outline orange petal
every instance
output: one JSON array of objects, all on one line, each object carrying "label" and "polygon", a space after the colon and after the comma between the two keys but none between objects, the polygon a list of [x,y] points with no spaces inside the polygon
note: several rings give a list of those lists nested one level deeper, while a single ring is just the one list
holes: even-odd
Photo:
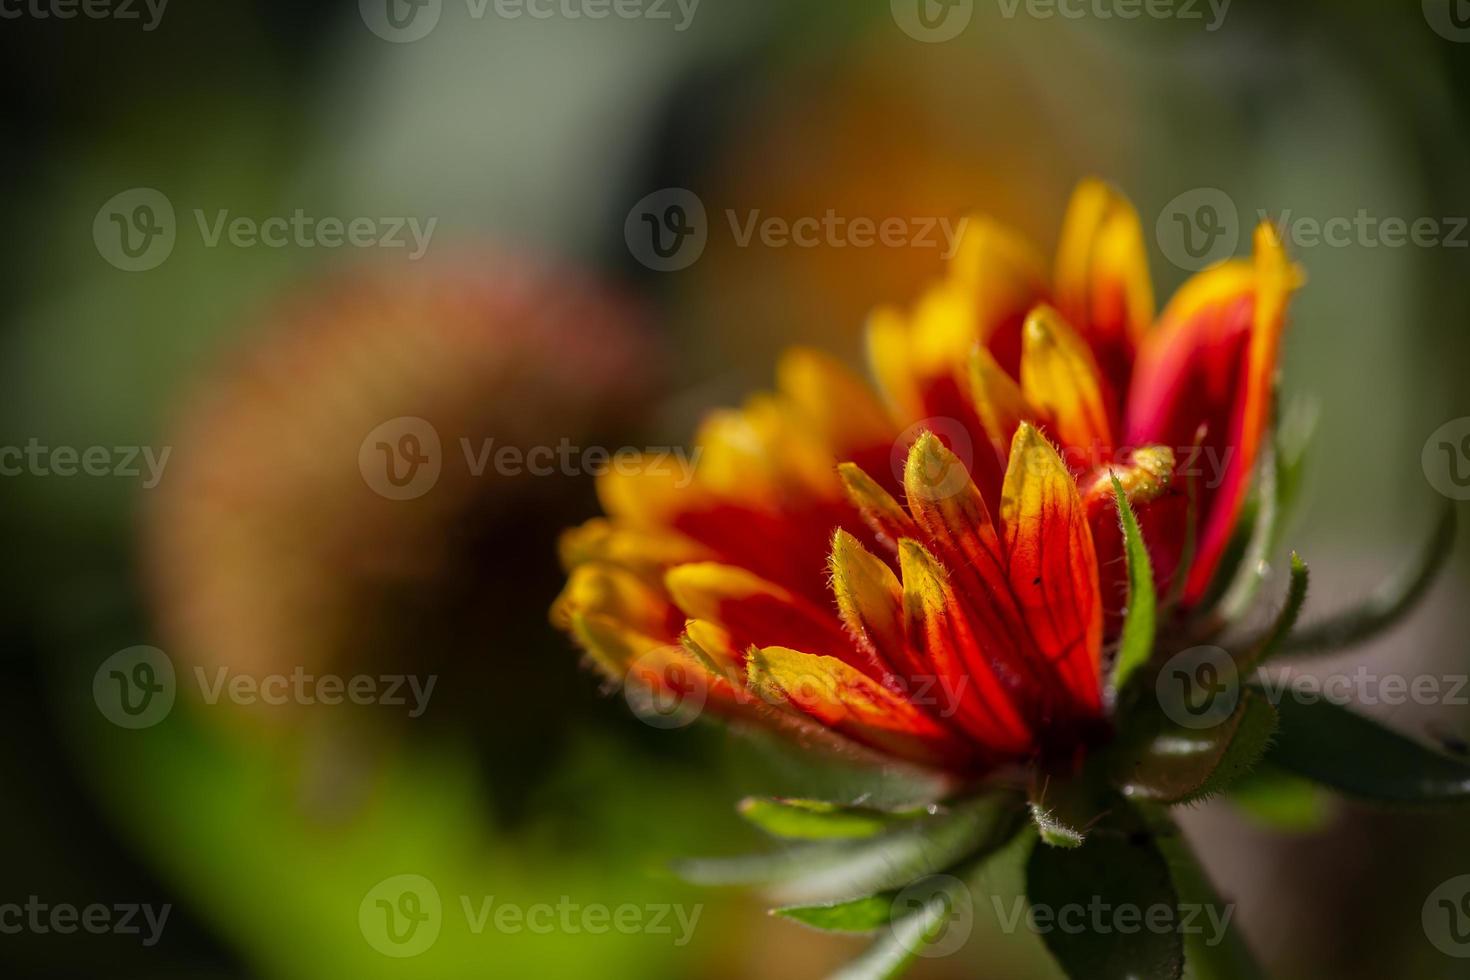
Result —
[{"label": "orange petal", "polygon": [[834,655],[870,666],[871,659],[855,649],[835,617],[803,598],[741,567],[708,562],[679,565],[667,571],[664,582],[675,603],[689,618],[710,621],[729,631],[739,647],[794,643],[823,654]]},{"label": "orange petal", "polygon": [[899,538],[917,536],[918,530],[909,515],[893,496],[876,483],[863,469],[852,463],[839,463],[838,472],[849,499],[858,510],[862,518],[882,543],[896,550]]},{"label": "orange petal", "polygon": [[711,558],[698,544],[672,531],[646,531],[620,526],[604,518],[594,518],[563,532],[558,540],[558,551],[563,567],[568,570],[589,562],[599,562],[616,565],[646,575],[655,573],[670,565]]},{"label": "orange petal", "polygon": [[911,654],[908,668],[900,676],[913,692],[925,685],[932,696],[942,696],[945,718],[952,718],[980,743],[1001,754],[1014,757],[1024,754],[1032,744],[1031,734],[997,677],[995,666],[987,658],[954,592],[948,575],[938,561],[917,540],[903,539],[899,545],[905,629]]},{"label": "orange petal", "polygon": [[[1034,705],[1041,687],[1046,683],[1045,673],[1038,674],[1034,647],[1011,592],[1005,557],[990,513],[978,489],[966,475],[961,461],[934,436],[925,432],[911,450],[905,472],[906,494],[914,520],[958,586],[957,594],[979,649],[990,663],[1004,665],[1000,675],[1007,680],[1008,695],[1019,704]],[[935,474],[952,474],[935,483]],[[934,493],[936,486],[948,492]]]},{"label": "orange petal", "polygon": [[1019,386],[999,365],[988,349],[978,345],[971,353],[969,365],[970,392],[982,424],[994,450],[1002,457],[1006,454],[1016,428],[1023,419],[1036,416],[1034,410],[1027,404]]},{"label": "orange petal", "polygon": [[888,446],[898,434],[893,421],[871,389],[833,357],[809,348],[793,348],[783,354],[777,368],[778,389],[810,429],[822,440],[833,455],[844,459],[875,445]]},{"label": "orange petal", "polygon": [[833,591],[841,618],[852,635],[868,645],[879,659],[892,669],[900,668],[904,659],[904,642],[901,586],[890,566],[869,552],[852,534],[840,529],[834,534],[830,566]]},{"label": "orange petal", "polygon": [[1015,435],[1003,489],[1001,513],[1011,586],[1032,635],[1042,655],[1057,666],[1080,707],[1096,713],[1101,703],[1100,665],[1102,621],[1097,560],[1085,512],[1076,484],[1054,448],[1031,424],[1022,424]]},{"label": "orange petal", "polygon": [[1064,446],[1102,455],[1112,444],[1110,422],[1097,365],[1089,349],[1073,329],[1051,307],[1039,306],[1026,318],[1023,334],[1023,351],[1020,371],[1021,387],[1027,402],[1035,407]]},{"label": "orange petal", "polygon": [[568,629],[572,614],[581,613],[614,619],[641,633],[654,637],[675,637],[682,627],[683,617],[661,590],[638,574],[613,565],[585,564],[572,569],[565,586],[553,605],[551,613],[553,624]]},{"label": "orange petal", "polygon": [[751,690],[772,701],[790,703],[823,724],[860,742],[910,760],[931,765],[951,766],[971,755],[967,746],[937,721],[896,693],[835,658],[809,654],[777,645],[751,652],[747,682]]},{"label": "orange petal", "polygon": [[1014,372],[1018,366],[1020,325],[1031,308],[1046,297],[1047,287],[1043,260],[1026,238],[984,217],[974,216],[967,219],[948,270],[951,279],[967,289],[974,311],[975,332],[979,340],[994,352],[1000,364],[1008,371]]},{"label": "orange petal", "polygon": [[[1143,232],[1136,210],[1122,194],[1101,180],[1089,179],[1080,183],[1073,195],[1063,225],[1056,259],[1056,303],[1061,313],[1094,349],[1106,368],[1126,369],[1136,346],[1154,321],[1154,299]],[[1118,381],[1126,384],[1126,372]]]}]

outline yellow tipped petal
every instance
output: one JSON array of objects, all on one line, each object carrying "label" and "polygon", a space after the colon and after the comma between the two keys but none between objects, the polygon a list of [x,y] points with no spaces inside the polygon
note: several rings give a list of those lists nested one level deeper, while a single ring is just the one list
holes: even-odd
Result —
[{"label": "yellow tipped petal", "polygon": [[1044,657],[1059,665],[1073,695],[1093,709],[1100,703],[1100,663],[1102,612],[1096,554],[1086,514],[1075,482],[1053,446],[1030,424],[1021,424],[1016,433],[1002,490],[1001,519],[1012,588],[1031,633]]},{"label": "yellow tipped petal", "polygon": [[632,527],[645,530],[660,530],[666,526],[669,516],[688,506],[691,487],[684,486],[677,469],[653,454],[639,454],[622,460],[616,465],[610,465],[597,475],[596,488],[600,503],[609,516]]},{"label": "yellow tipped petal", "polygon": [[866,640],[886,663],[895,664],[903,648],[902,592],[898,579],[887,564],[866,550],[858,540],[840,528],[834,535],[830,564],[833,590],[842,621],[853,634]]},{"label": "yellow tipped petal", "polygon": [[722,603],[739,601],[757,597],[769,597],[785,602],[792,601],[790,593],[744,568],[712,562],[697,562],[670,568],[665,576],[665,585],[677,606],[690,618],[720,622]]},{"label": "yellow tipped petal", "polygon": [[1143,232],[1136,210],[1124,196],[1102,180],[1087,179],[1078,186],[1069,205],[1057,253],[1056,278],[1056,302],[1062,314],[1084,336],[1107,339],[1126,339],[1131,347],[1144,336],[1154,317],[1154,299]]},{"label": "yellow tipped petal", "polygon": [[563,567],[568,570],[590,562],[600,562],[624,567],[643,575],[650,575],[670,565],[700,560],[708,556],[700,546],[675,532],[643,531],[619,527],[607,519],[596,518],[563,532],[558,541],[559,554]]},{"label": "yellow tipped petal", "polygon": [[1003,370],[986,347],[978,345],[971,351],[969,365],[970,392],[986,434],[998,453],[1005,453],[1017,425],[1025,418],[1033,414],[1018,384]]},{"label": "yellow tipped petal", "polygon": [[1134,504],[1146,503],[1158,498],[1170,485],[1174,471],[1175,457],[1173,451],[1166,446],[1148,446],[1135,449],[1125,464],[1111,464],[1096,476],[1086,495],[1089,500],[1099,497],[1108,502],[1112,501],[1114,494],[1112,479],[1116,477],[1129,501]]},{"label": "yellow tipped petal", "polygon": [[568,625],[574,638],[596,666],[614,681],[621,681],[631,664],[640,658],[670,645],[633,630],[614,619],[573,611],[569,616]]},{"label": "yellow tipped petal", "polygon": [[608,617],[620,621],[641,632],[657,636],[667,625],[671,610],[668,600],[650,583],[633,572],[610,565],[586,564],[573,569],[564,588],[552,607],[552,621],[563,628],[569,625],[572,613],[579,613]]},{"label": "yellow tipped petal", "polygon": [[837,469],[849,499],[859,511],[864,520],[879,538],[892,547],[896,547],[899,539],[916,535],[917,528],[904,508],[860,467],[852,463],[841,463]]},{"label": "yellow tipped petal", "polygon": [[913,419],[922,416],[922,396],[910,344],[908,323],[904,314],[895,307],[879,307],[870,315],[865,332],[867,358],[870,372],[875,379],[890,408],[900,417]]},{"label": "yellow tipped petal", "polygon": [[777,368],[778,389],[812,430],[836,453],[843,456],[848,451],[878,445],[893,440],[896,432],[888,413],[868,386],[834,358],[809,348],[793,348],[783,354]]},{"label": "yellow tipped petal", "polygon": [[984,342],[1001,323],[1018,319],[1046,294],[1046,286],[1043,260],[1026,238],[987,218],[974,216],[966,219],[948,272],[952,280],[964,286],[972,302],[976,337]]},{"label": "yellow tipped petal", "polygon": [[1090,449],[1107,448],[1112,444],[1111,430],[1097,366],[1088,347],[1072,328],[1050,307],[1040,306],[1029,314],[1024,325],[1021,367],[1021,386],[1025,399],[1046,418],[1060,441],[1066,446]]}]

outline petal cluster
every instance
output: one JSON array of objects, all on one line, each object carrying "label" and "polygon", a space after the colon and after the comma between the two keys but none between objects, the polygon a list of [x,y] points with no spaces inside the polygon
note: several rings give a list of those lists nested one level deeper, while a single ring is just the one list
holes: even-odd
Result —
[{"label": "petal cluster", "polygon": [[868,351],[877,392],[826,354],[790,350],[778,365],[776,390],[710,416],[697,434],[697,474],[688,486],[651,459],[625,459],[598,478],[605,515],[565,534],[561,550],[570,578],[552,613],[610,678],[701,701],[723,714],[759,720],[805,739],[964,773],[1082,749],[1107,727],[1103,667],[1127,594],[1112,479],[1116,475],[1139,515],[1162,589],[1173,589],[1185,611],[1200,608],[1240,517],[1266,434],[1287,298],[1299,279],[1270,225],[1257,229],[1254,257],[1208,268],[1185,285],[1156,320],[1141,228],[1133,206],[1102,182],[1087,181],[1072,198],[1051,277],[1027,242],[982,217],[969,219],[950,269],[910,309],[880,308],[868,324]]}]

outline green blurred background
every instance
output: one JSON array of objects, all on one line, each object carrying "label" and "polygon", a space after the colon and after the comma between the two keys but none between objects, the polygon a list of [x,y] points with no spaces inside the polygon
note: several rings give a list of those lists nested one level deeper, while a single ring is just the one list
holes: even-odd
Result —
[{"label": "green blurred background", "polygon": [[[638,17],[506,16],[445,0],[433,31],[407,43],[373,32],[374,4],[181,3],[153,15],[61,18],[26,2],[0,18],[7,235],[0,236],[0,446],[173,447],[163,480],[28,474],[0,478],[4,753],[0,757],[0,901],[171,905],[160,942],[110,935],[0,934],[0,965],[21,977],[805,977],[823,975],[860,946],[767,919],[757,898],[683,886],[664,869],[672,857],[757,847],[731,810],[740,793],[800,792],[837,776],[709,725],[671,731],[645,725],[593,677],[545,615],[560,584],[555,535],[596,510],[588,477],[485,477],[432,509],[375,507],[354,465],[367,428],[294,425],[297,404],[352,402],[380,421],[411,413],[415,391],[477,434],[606,446],[682,444],[703,411],[768,382],[775,352],[793,341],[821,344],[857,361],[863,313],[878,302],[904,302],[941,267],[934,248],[738,248],[722,215],[952,217],[980,209],[1018,225],[1049,251],[1072,184],[1095,172],[1129,192],[1143,217],[1161,299],[1189,274],[1170,260],[1170,210],[1212,188],[1232,205],[1242,253],[1257,213],[1436,220],[1447,236],[1470,208],[1470,49],[1438,4],[1240,0],[1203,19],[1036,16],[996,0],[959,4],[971,18],[954,38],[933,44],[904,31],[903,2],[715,0]],[[1420,459],[1431,431],[1470,412],[1470,233],[1456,245],[1294,244],[1310,281],[1294,303],[1283,399],[1316,406],[1321,420],[1303,508],[1288,541],[1313,561],[1315,612],[1349,602],[1410,557],[1438,501]],[[1419,904],[1439,880],[1470,870],[1463,818],[1390,816],[1341,806],[1312,834],[1269,833],[1223,805],[1190,812],[1185,822],[1261,954],[1284,977],[1466,976],[1424,939]],[[625,315],[616,333],[513,348],[504,375],[481,379],[431,319],[458,315],[437,305],[391,320],[408,354],[364,367],[352,317],[369,318],[418,273],[404,249],[208,245],[192,212],[261,218],[302,210],[314,216],[436,219],[424,262],[495,277],[526,264],[541,271],[527,308],[556,307],[565,282],[599,281]],[[257,714],[181,694],[166,720],[136,732],[109,724],[92,699],[93,672],[114,653],[143,643],[165,648],[183,676],[196,663],[330,664],[340,673],[404,671],[438,677],[430,710],[414,720],[380,707]],[[689,943],[672,934],[475,932],[459,907],[469,902],[700,907]],[[1406,672],[1462,673],[1470,659],[1463,559],[1411,623],[1347,662]],[[428,877],[446,903],[439,941],[409,960],[381,956],[358,927],[358,907],[374,884],[401,873]],[[694,191],[710,217],[706,250],[688,269],[658,273],[639,262],[623,238],[630,207],[668,186]],[[146,271],[120,269],[93,240],[99,208],[132,187],[161,191],[179,216],[173,251]],[[920,963],[919,976],[1052,977],[1035,937],[1005,936],[984,916],[964,953]],[[1402,731],[1470,737],[1464,708],[1374,708]],[[282,378],[280,390],[247,391],[221,410],[196,405],[245,370]],[[190,583],[248,577],[203,614],[181,608]],[[449,348],[435,376],[414,374],[417,337]],[[159,568],[182,550],[196,564]],[[1016,893],[1001,867],[995,894]]]}]

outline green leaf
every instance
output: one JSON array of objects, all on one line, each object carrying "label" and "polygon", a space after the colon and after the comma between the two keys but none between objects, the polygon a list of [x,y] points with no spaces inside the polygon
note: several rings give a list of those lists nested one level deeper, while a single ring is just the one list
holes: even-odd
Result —
[{"label": "green leaf", "polygon": [[1458,803],[1470,800],[1470,763],[1446,756],[1330,702],[1287,693],[1278,706],[1281,719],[1279,737],[1265,758],[1271,763],[1352,797],[1375,802],[1423,805]]},{"label": "green leaf", "polygon": [[972,901],[966,885],[956,877],[938,881],[937,887],[922,897],[920,906],[912,913],[892,920],[887,928],[863,955],[835,974],[833,980],[891,980],[901,975],[918,956],[922,949],[942,935],[951,918],[952,910],[962,902]]},{"label": "green leaf", "polygon": [[1167,717],[1162,710],[1142,712],[1110,751],[1109,761],[1114,780],[1129,798],[1172,804],[1196,802],[1218,794],[1251,770],[1265,753],[1277,728],[1277,711],[1263,693],[1247,687],[1230,715],[1218,724],[1203,728],[1185,727]]},{"label": "green leaf", "polygon": [[1274,554],[1281,535],[1291,521],[1300,495],[1307,459],[1320,417],[1320,404],[1311,400],[1299,399],[1288,406],[1278,421],[1275,438],[1277,519],[1269,553]]},{"label": "green leaf", "polygon": [[752,797],[741,800],[738,808],[742,817],[767,833],[780,838],[806,840],[860,839],[871,837],[913,820],[931,815],[929,808],[920,807],[891,811],[861,806],[847,806],[825,801],[802,799],[779,799]]},{"label": "green leaf", "polygon": [[815,928],[827,931],[856,932],[869,932],[888,924],[892,916],[893,902],[896,892],[890,891],[845,902],[816,905],[797,905],[780,907],[771,910],[771,914],[790,919]]},{"label": "green leaf", "polygon": [[1245,672],[1266,662],[1281,648],[1295,626],[1307,595],[1309,580],[1308,567],[1294,551],[1291,555],[1290,583],[1287,598],[1271,629],[1252,645],[1240,661],[1241,672]]},{"label": "green leaf", "polygon": [[1155,636],[1157,599],[1151,563],[1134,513],[1118,478],[1113,474],[1112,481],[1116,504],[1123,535],[1129,584],[1128,604],[1120,637],[1118,651],[1110,687],[1114,694],[1122,690],[1133,673],[1147,662],[1152,654]]},{"label": "green leaf", "polygon": [[[1179,905],[1166,861],[1151,834],[1139,830],[1130,832],[1093,832],[1078,850],[1066,850],[1043,846],[1034,846],[1027,867],[1027,891],[1033,917],[1046,945],[1067,976],[1084,980],[1178,980],[1183,973],[1184,951],[1181,931],[1141,928],[1144,914],[1157,905],[1177,910]],[[1091,910],[1101,905],[1115,911],[1128,909],[1138,913],[1137,931],[1126,931],[1107,919],[1101,929],[1095,928]]]},{"label": "green leaf", "polygon": [[835,903],[853,900],[909,884],[916,879],[948,869],[968,857],[995,849],[1011,837],[1020,824],[1020,801],[1008,794],[997,794],[965,802],[928,819],[918,820],[875,837],[849,841],[828,840],[797,843],[777,852],[728,858],[696,859],[675,863],[675,872],[692,883],[704,885],[770,885],[777,901],[793,904]]},{"label": "green leaf", "polygon": [[1451,553],[1456,529],[1456,512],[1453,502],[1447,502],[1431,536],[1418,561],[1387,583],[1359,607],[1307,626],[1286,641],[1284,651],[1292,654],[1333,653],[1363,642],[1395,624],[1413,608],[1431,586]]},{"label": "green leaf", "polygon": [[1318,830],[1325,826],[1331,815],[1331,801],[1327,792],[1316,783],[1263,763],[1229,788],[1228,798],[1248,819],[1269,829],[1290,833],[1306,833]]},{"label": "green leaf", "polygon": [[1151,809],[1147,816],[1158,846],[1166,862],[1181,904],[1203,910],[1196,920],[1205,922],[1205,928],[1184,933],[1185,977],[1189,980],[1264,980],[1265,975],[1237,930],[1230,926],[1235,909],[1220,897],[1187,840],[1162,809]]}]

